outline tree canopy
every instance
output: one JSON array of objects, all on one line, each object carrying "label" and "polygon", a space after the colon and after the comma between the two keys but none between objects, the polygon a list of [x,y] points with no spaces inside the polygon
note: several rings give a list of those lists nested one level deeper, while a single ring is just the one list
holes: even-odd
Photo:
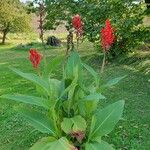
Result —
[{"label": "tree canopy", "polygon": [[0,31],[3,35],[2,42],[4,45],[7,33],[12,32],[25,32],[30,29],[30,18],[27,14],[24,7],[20,1],[18,0],[1,0],[0,3]]},{"label": "tree canopy", "polygon": [[46,29],[51,29],[52,27],[56,28],[55,27],[62,22],[65,22],[69,27],[71,24],[71,20],[72,16],[78,14],[81,16],[83,24],[84,36],[86,38],[90,41],[96,44],[98,41],[98,46],[99,44],[100,34],[100,30],[104,25],[105,20],[109,18],[113,27],[115,31],[115,35],[116,39],[112,48],[114,50],[110,51],[114,54],[110,54],[115,56],[119,54],[125,53],[136,47],[139,44],[149,37],[149,28],[144,26],[143,23],[143,19],[145,15],[146,10],[146,6],[144,2],[135,3],[135,0],[108,0],[110,1],[102,0],[67,0],[69,1],[63,0],[44,0],[45,4],[46,15],[45,20],[45,25]]}]

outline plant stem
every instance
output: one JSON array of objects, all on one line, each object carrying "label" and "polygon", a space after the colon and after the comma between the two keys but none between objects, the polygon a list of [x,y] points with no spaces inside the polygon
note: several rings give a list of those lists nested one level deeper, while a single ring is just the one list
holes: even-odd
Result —
[{"label": "plant stem", "polygon": [[59,131],[57,125],[57,118],[55,108],[53,108],[52,111],[52,115],[54,123],[54,128],[55,126],[56,133],[58,137],[60,136]]},{"label": "plant stem", "polygon": [[106,53],[104,51],[104,55],[102,64],[100,72],[101,73],[105,72],[104,71],[105,64],[106,58]]},{"label": "plant stem", "polygon": [[88,140],[87,140],[89,143],[91,136],[94,123],[94,116],[92,116],[90,124],[89,131]]},{"label": "plant stem", "polygon": [[77,33],[77,53],[79,49],[79,35]]}]

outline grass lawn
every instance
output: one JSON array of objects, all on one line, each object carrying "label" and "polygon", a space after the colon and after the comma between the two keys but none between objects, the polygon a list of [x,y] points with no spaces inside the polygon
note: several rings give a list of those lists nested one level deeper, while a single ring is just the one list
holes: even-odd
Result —
[{"label": "grass lawn", "polygon": [[[105,71],[101,81],[105,81],[115,77],[126,75],[128,76],[123,80],[116,86],[112,88],[107,90],[103,93],[108,99],[104,101],[100,105],[107,105],[108,103],[112,103],[117,100],[124,99],[126,103],[124,113],[124,118],[117,125],[115,129],[112,133],[105,137],[108,142],[114,144],[117,150],[150,150],[150,78],[150,52],[146,51],[142,51],[138,50],[135,54],[131,54],[127,57],[118,58],[118,59],[108,64]],[[0,150],[26,150],[36,141],[44,135],[35,130],[23,119],[19,115],[16,110],[24,104],[2,99],[0,101]],[[28,46],[22,49],[18,47],[17,49],[15,44],[11,44],[4,46],[0,46],[0,95],[8,93],[23,93],[21,94],[33,93],[35,92],[35,88],[33,84],[23,79],[10,71],[8,67],[12,66],[20,69],[27,72],[33,71],[30,63],[28,60]],[[84,60],[96,69],[99,70],[100,59],[94,53],[93,47],[86,42],[81,45],[81,51],[80,53]],[[48,48],[46,51],[48,60],[57,55],[63,55],[65,50],[64,46],[59,48]],[[61,69],[57,69],[55,74],[59,74],[60,70]],[[40,51],[41,45],[35,45]]]}]

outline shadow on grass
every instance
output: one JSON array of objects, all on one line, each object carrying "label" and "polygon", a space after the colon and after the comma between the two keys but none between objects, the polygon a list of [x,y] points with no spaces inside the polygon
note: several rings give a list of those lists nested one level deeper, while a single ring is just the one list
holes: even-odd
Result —
[{"label": "shadow on grass", "polygon": [[[137,52],[127,55],[123,55],[118,57],[114,59],[108,60],[107,65],[106,63],[105,69],[109,68],[111,66],[124,66],[124,68],[128,69],[135,72],[142,73],[147,76],[149,76],[150,74],[150,52],[148,51],[140,51],[142,52]],[[99,69],[102,63],[103,58],[103,54],[99,55],[96,52],[95,54],[91,54],[93,55],[83,57],[83,58],[85,61],[86,62],[92,66],[97,69]]]},{"label": "shadow on grass", "polygon": [[39,42],[29,42],[31,43],[24,44],[20,44],[11,48],[11,50],[18,51],[27,51],[31,48],[34,48],[38,50],[42,50],[44,48],[47,50],[55,49],[59,49],[61,47],[51,46],[45,45],[45,47]]}]

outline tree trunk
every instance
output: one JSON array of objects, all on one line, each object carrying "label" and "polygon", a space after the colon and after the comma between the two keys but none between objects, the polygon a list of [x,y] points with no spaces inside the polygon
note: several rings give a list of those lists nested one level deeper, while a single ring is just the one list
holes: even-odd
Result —
[{"label": "tree trunk", "polygon": [[10,24],[9,22],[4,30],[2,30],[3,35],[2,40],[2,44],[5,44],[6,36],[9,31]]},{"label": "tree trunk", "polygon": [[5,31],[3,31],[2,44],[5,44],[6,37],[7,33],[6,29]]}]

